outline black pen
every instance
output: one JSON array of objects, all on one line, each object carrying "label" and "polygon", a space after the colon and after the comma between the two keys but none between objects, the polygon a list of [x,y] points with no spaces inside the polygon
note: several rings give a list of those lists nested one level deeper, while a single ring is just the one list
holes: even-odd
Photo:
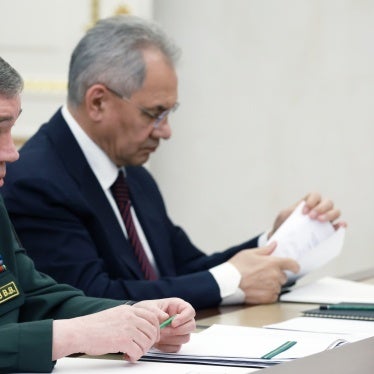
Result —
[{"label": "black pen", "polygon": [[345,310],[350,311],[348,310],[356,311],[354,310],[361,311],[374,311],[374,304],[354,304],[346,303],[348,304],[342,303],[338,303],[340,304],[334,304],[322,305],[318,308],[321,310]]}]

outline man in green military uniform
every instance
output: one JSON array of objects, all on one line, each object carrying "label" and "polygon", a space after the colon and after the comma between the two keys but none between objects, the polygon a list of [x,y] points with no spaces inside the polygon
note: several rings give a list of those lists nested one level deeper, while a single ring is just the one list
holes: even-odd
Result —
[{"label": "man in green military uniform", "polygon": [[[37,271],[19,242],[11,224],[1,196],[0,199],[0,373],[21,371],[48,372],[52,370],[57,359],[78,352],[97,355],[113,352],[125,352],[125,359],[133,362],[137,360],[153,345],[162,350],[171,352],[179,350],[181,345],[189,340],[189,336],[195,327],[195,312],[191,305],[178,298],[161,299],[136,303],[86,297],[83,293],[69,286],[57,283],[49,277]],[[23,88],[23,81],[19,74],[5,61],[0,56],[0,187],[4,182],[7,162],[15,162],[19,157],[11,136],[11,129],[21,112],[21,103],[20,94]],[[172,315],[176,315],[170,326],[160,331],[159,324]]]}]

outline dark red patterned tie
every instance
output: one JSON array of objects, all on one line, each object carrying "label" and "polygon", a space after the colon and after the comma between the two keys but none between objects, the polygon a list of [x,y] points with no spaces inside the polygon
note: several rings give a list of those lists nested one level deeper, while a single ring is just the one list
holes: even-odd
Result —
[{"label": "dark red patterned tie", "polygon": [[158,279],[154,269],[150,263],[139,238],[133,221],[130,209],[131,205],[129,190],[124,176],[123,171],[119,171],[118,177],[111,187],[111,191],[117,204],[126,228],[128,236],[129,241],[134,250],[136,256],[138,260],[144,275],[145,279],[152,280]]}]

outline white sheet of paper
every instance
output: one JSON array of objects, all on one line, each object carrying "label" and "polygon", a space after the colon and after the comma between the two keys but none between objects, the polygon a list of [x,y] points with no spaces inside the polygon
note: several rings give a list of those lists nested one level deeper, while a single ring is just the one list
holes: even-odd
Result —
[{"label": "white sheet of paper", "polygon": [[313,282],[303,285],[295,287],[290,291],[281,295],[279,300],[283,301],[307,303],[336,303],[343,302],[374,303],[374,285],[331,277],[324,277]]},{"label": "white sheet of paper", "polygon": [[324,318],[314,317],[298,317],[277,323],[264,326],[264,327],[268,328],[314,332],[340,334],[357,334],[368,337],[374,336],[374,323],[371,321],[350,320],[342,319]]},{"label": "white sheet of paper", "polygon": [[[354,334],[330,334],[300,331],[290,330],[284,330],[227,325],[216,324],[199,333],[192,334],[191,339],[188,343],[184,344],[179,352],[175,354],[167,354],[161,353],[161,357],[168,357],[169,359],[173,356],[181,360],[185,357],[199,357],[203,358],[210,357],[220,359],[227,357],[233,359],[238,358],[259,359],[264,355],[287,341],[296,341],[297,343],[286,351],[278,354],[273,360],[288,360],[307,356],[325,350],[334,342],[338,339],[344,339],[350,342],[358,341],[366,337]],[[160,352],[153,352],[158,355]]]},{"label": "white sheet of paper", "polygon": [[123,373],[146,374],[153,374],[157,373],[168,374],[229,374],[234,373],[243,374],[252,373],[259,370],[257,369],[232,367],[222,367],[207,365],[181,364],[150,362],[137,362],[133,364],[123,360],[117,360],[89,358],[67,358],[69,357],[58,360],[55,368],[52,374],[72,373],[76,374],[97,373],[103,374],[108,373]]},{"label": "white sheet of paper", "polygon": [[293,281],[326,264],[340,254],[344,243],[345,229],[340,227],[337,231],[330,222],[320,222],[312,219],[308,216],[301,213],[305,203],[303,200],[297,207],[291,215],[283,223],[268,241],[268,244],[276,240],[277,246],[272,255],[282,257],[289,257],[295,259],[300,265],[300,271],[297,275],[287,271],[288,281]]}]

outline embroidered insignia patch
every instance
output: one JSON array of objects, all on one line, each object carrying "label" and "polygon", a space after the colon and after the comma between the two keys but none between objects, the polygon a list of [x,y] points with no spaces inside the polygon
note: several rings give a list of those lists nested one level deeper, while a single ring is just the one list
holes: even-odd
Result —
[{"label": "embroidered insignia patch", "polygon": [[0,287],[0,304],[5,302],[19,295],[20,294],[15,282],[12,281],[3,286]]},{"label": "embroidered insignia patch", "polygon": [[3,264],[3,260],[1,254],[0,256],[0,272],[2,272],[6,270],[6,266]]}]

